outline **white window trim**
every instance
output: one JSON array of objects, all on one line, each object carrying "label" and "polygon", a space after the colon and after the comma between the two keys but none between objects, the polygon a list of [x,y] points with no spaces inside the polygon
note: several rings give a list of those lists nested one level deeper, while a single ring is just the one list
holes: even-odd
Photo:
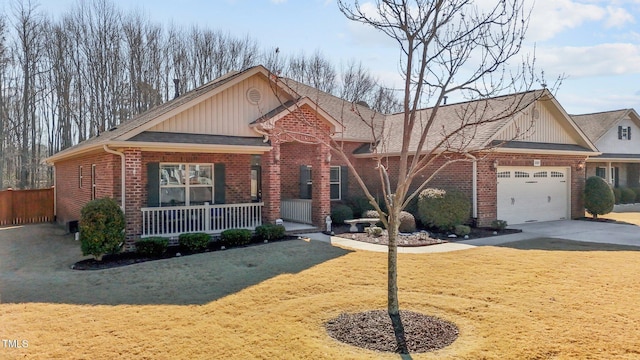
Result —
[{"label": "white window trim", "polygon": [[[212,197],[209,203],[214,204],[215,185],[214,182],[215,176],[214,174],[215,168],[213,163],[194,163],[172,162],[167,162],[165,163],[160,163],[158,172],[159,180],[159,201],[162,207],[162,198],[163,194],[162,189],[167,188],[185,188],[185,206],[190,206],[191,201],[190,196],[190,188],[205,188],[210,187]],[[211,184],[192,184],[186,178],[184,184],[172,184],[162,185],[162,170],[163,166],[169,166],[172,165],[183,166],[185,172],[187,172],[186,176],[188,177],[189,167],[192,166],[211,166]]]},{"label": "white window trim", "polygon": [[[341,172],[342,168],[339,166],[330,166],[330,175],[329,173],[330,189],[332,184],[333,185],[338,185],[338,198],[331,198],[331,189],[330,190],[330,200],[333,201],[337,201],[342,200],[342,183],[341,185],[342,176]],[[338,180],[336,181],[331,181],[331,170],[335,168],[339,169],[338,170]]]},{"label": "white window trim", "polygon": [[628,129],[630,129],[626,126],[621,126],[621,140],[629,140],[628,137]]}]

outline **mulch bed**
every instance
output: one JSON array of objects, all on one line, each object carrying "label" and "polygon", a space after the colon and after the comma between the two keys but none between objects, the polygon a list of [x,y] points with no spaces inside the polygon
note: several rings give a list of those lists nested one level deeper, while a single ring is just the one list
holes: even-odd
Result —
[{"label": "mulch bed", "polygon": [[[428,235],[423,233],[417,232],[408,234],[400,233],[397,242],[398,247],[411,247],[426,246],[456,241],[465,240],[464,237],[450,238],[448,233],[443,233],[427,231]],[[336,236],[342,237],[348,239],[375,244],[388,245],[388,240],[387,231],[383,229],[383,234],[378,237],[371,236],[363,232],[351,233],[348,226],[340,226],[335,229]],[[518,229],[506,229],[498,232],[489,228],[478,228],[472,227],[468,239],[474,239],[522,232]]]},{"label": "mulch bed", "polygon": [[[209,245],[205,250],[198,252],[192,252],[185,248],[178,246],[170,246],[165,253],[158,257],[146,257],[134,252],[124,252],[116,254],[105,254],[100,262],[92,258],[77,262],[70,267],[75,270],[99,270],[125,266],[144,262],[191,255],[195,254],[222,250],[220,244],[213,241]],[[285,236],[285,238],[278,240],[274,240],[271,242],[298,239],[298,236]],[[253,243],[239,247],[263,245],[265,243]],[[227,250],[232,247],[226,247]]]},{"label": "mulch bed", "polygon": [[[370,311],[352,314],[342,314],[324,324],[329,335],[336,340],[359,347],[377,351],[390,352],[396,352],[396,342],[390,318],[387,312],[383,310]],[[400,314],[405,330],[405,335],[409,351],[415,353],[427,352],[441,349],[453,343],[457,338],[459,334],[458,328],[453,323],[434,317],[414,312],[401,310]]]}]

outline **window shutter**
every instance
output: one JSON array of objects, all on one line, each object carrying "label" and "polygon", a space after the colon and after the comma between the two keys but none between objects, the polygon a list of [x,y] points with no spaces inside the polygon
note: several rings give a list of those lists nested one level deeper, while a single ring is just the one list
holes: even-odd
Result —
[{"label": "window shutter", "polygon": [[300,198],[303,199],[309,199],[311,198],[311,194],[309,192],[308,182],[310,179],[310,172],[307,166],[308,165],[301,165],[300,168]]},{"label": "window shutter", "polygon": [[631,127],[629,126],[627,130],[627,139],[630,140],[631,140]]},{"label": "window shutter", "polygon": [[152,207],[156,207],[160,206],[160,177],[159,173],[160,165],[159,163],[147,163],[147,206]]},{"label": "window shutter", "polygon": [[341,166],[340,168],[341,180],[340,178],[341,194],[341,200],[346,200],[348,197],[348,166]]},{"label": "window shutter", "polygon": [[221,163],[215,163],[214,166],[214,203],[219,204],[225,204],[226,199],[225,196],[226,192],[225,179],[226,175],[225,174],[225,164]]},{"label": "window shutter", "polygon": [[618,126],[618,139],[621,140],[622,138],[622,126]]}]

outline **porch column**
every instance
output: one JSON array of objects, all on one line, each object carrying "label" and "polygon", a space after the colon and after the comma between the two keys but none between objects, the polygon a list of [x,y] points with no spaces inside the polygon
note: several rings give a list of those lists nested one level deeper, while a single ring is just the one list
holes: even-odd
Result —
[{"label": "porch column", "polygon": [[127,149],[123,151],[125,158],[125,174],[126,194],[125,207],[126,231],[125,250],[133,250],[134,244],[140,237],[142,231],[141,226],[142,218],[141,209],[143,202],[143,196],[144,184],[142,184],[142,157],[140,149]]},{"label": "porch column", "polygon": [[607,162],[606,169],[606,180],[612,187],[614,183],[613,180],[613,173],[611,165],[611,162]]},{"label": "porch column", "polygon": [[281,187],[280,170],[280,144],[275,142],[272,145],[272,149],[269,153],[265,153],[262,157],[262,200],[264,203],[262,214],[264,223],[274,223],[276,219],[280,218]]},{"label": "porch column", "polygon": [[320,144],[315,146],[314,150],[315,154],[312,173],[312,211],[313,225],[324,230],[326,225],[325,221],[326,216],[330,215],[331,210],[330,195],[330,159],[329,161],[330,149],[327,147]]}]

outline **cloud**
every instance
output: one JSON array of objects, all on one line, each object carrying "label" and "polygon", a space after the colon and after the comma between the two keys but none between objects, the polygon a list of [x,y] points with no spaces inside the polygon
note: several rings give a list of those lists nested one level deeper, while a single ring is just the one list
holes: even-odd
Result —
[{"label": "cloud", "polygon": [[[537,0],[533,9],[531,15],[527,37],[529,41],[538,41],[547,40],[567,29],[575,28],[589,21],[598,21],[604,19],[608,11],[601,7],[591,4],[584,4],[569,0]],[[617,13],[613,8],[612,12]]]},{"label": "cloud", "polygon": [[536,56],[537,66],[545,70],[546,73],[553,74],[559,74],[563,73],[571,77],[582,77],[603,76],[633,74],[640,74],[640,67],[637,66],[640,62],[640,45],[628,43],[606,43],[593,46],[577,47],[568,46],[564,47],[543,48],[539,47],[536,51]]},{"label": "cloud", "polygon": [[608,17],[604,25],[609,28],[615,27],[618,28],[622,28],[627,23],[634,23],[635,21],[634,17],[625,9],[623,8],[608,6],[607,9]]}]

